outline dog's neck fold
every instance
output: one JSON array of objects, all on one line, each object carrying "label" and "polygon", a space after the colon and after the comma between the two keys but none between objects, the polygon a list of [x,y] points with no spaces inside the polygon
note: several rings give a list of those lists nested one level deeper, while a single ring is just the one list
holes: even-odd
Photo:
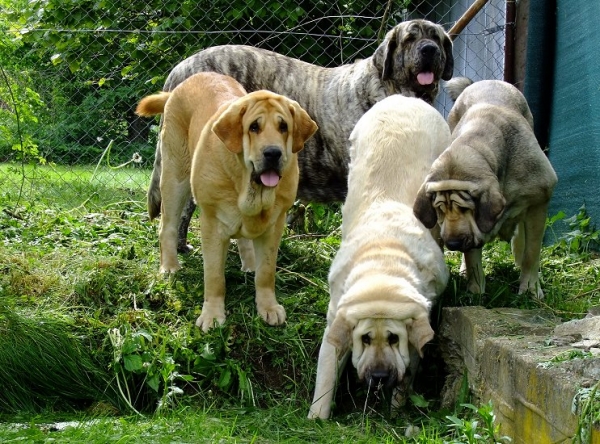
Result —
[{"label": "dog's neck fold", "polygon": [[241,191],[238,198],[238,207],[242,215],[246,217],[254,217],[260,215],[262,212],[270,210],[275,206],[277,187],[267,187],[256,183],[251,177],[250,173],[245,172],[244,180],[242,183],[246,184],[244,189],[240,190]]}]

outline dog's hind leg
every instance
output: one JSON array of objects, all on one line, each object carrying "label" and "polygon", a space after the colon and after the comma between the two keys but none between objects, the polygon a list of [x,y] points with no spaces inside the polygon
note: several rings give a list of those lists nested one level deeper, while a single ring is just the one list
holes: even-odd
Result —
[{"label": "dog's hind leg", "polygon": [[254,246],[252,241],[248,239],[242,238],[238,238],[237,242],[239,254],[241,261],[241,270],[245,272],[253,272],[256,270],[255,257]]},{"label": "dog's hind leg", "polygon": [[[147,194],[147,207],[150,219],[151,220],[155,218],[160,214],[161,204],[160,182],[162,157],[161,152],[161,138],[159,138],[155,152],[155,157],[151,179]],[[161,126],[164,118],[161,115]]]},{"label": "dog's hind leg", "polygon": [[515,263],[517,266],[521,267],[525,250],[526,243],[524,222],[523,221],[516,225],[515,231],[511,240],[511,248],[513,255]]},{"label": "dog's hind leg", "polygon": [[160,159],[160,148],[157,147],[156,153],[157,159],[155,161],[154,168],[152,172],[151,181],[148,189],[147,196],[147,207],[150,220],[152,220],[160,215],[161,204],[160,181],[161,170]]},{"label": "dog's hind leg", "polygon": [[177,257],[178,225],[182,212],[183,207],[189,199],[191,192],[189,180],[179,180],[171,179],[172,180],[161,181],[161,192],[163,199],[161,206],[161,219],[159,231],[160,255],[160,272],[174,272],[181,268]]},{"label": "dog's hind leg", "polygon": [[[161,135],[162,169],[160,178],[161,210],[161,220],[159,234],[159,238],[161,254],[160,272],[173,272],[178,270],[180,266],[177,256],[178,236],[178,228],[184,206],[191,199],[191,191],[189,166],[191,162],[187,150],[187,136],[175,125],[166,119],[165,126]],[[163,155],[168,152],[172,154],[168,156]]]},{"label": "dog's hind leg", "polygon": [[[159,138],[155,153],[155,157],[151,179],[147,194],[147,206],[150,220],[154,219],[161,213],[162,197],[160,187],[160,179],[162,172],[162,152],[161,154],[162,139]],[[181,217],[179,224],[177,251],[184,254],[191,252],[194,248],[187,243],[187,236],[191,219],[196,207],[194,201],[190,198],[187,203]],[[161,126],[164,124],[162,115],[161,117]]]},{"label": "dog's hind leg", "polygon": [[178,238],[177,251],[180,253],[186,254],[192,251],[193,247],[187,243],[187,235],[189,230],[189,226],[194,212],[196,208],[196,204],[194,203],[193,199],[189,199],[183,210],[180,221],[179,225],[178,234]]}]

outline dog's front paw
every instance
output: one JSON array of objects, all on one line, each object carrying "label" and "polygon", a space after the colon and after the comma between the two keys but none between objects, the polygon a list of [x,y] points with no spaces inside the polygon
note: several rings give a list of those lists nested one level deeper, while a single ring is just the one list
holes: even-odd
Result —
[{"label": "dog's front paw", "polygon": [[476,294],[483,294],[485,291],[485,283],[483,280],[480,284],[476,279],[472,279],[468,282],[467,286],[467,290],[471,293]]},{"label": "dog's front paw", "polygon": [[169,273],[174,273],[180,269],[182,268],[177,259],[173,262],[174,261],[164,261],[160,266],[160,273],[168,274]]},{"label": "dog's front paw", "polygon": [[198,318],[196,322],[196,326],[206,332],[215,326],[215,320],[218,325],[223,325],[226,318],[224,308],[205,307],[207,305],[203,306],[201,315]]},{"label": "dog's front paw", "polygon": [[278,304],[275,304],[266,308],[264,307],[258,307],[258,311],[262,318],[270,325],[280,325],[284,323],[286,319],[286,313],[284,307]]},{"label": "dog's front paw", "polygon": [[321,419],[325,420],[329,419],[330,409],[323,405],[324,404],[319,402],[311,405],[307,418],[310,419]]},{"label": "dog's front paw", "polygon": [[533,294],[538,300],[544,299],[544,294],[539,282],[531,283],[530,283],[526,281],[520,284],[518,294],[523,294],[529,292]]}]

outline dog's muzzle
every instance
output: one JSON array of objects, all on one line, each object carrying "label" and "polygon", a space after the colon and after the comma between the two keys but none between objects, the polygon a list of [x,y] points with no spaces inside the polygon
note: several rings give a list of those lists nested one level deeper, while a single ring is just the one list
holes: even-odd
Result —
[{"label": "dog's muzzle", "polygon": [[283,153],[281,148],[277,146],[268,146],[263,150],[262,157],[262,163],[260,169],[255,171],[253,175],[254,181],[258,184],[268,187],[274,187],[278,184],[281,177],[280,170],[281,172],[281,158]]},{"label": "dog's muzzle", "polygon": [[389,388],[393,387],[396,383],[397,379],[397,373],[395,369],[385,368],[376,368],[374,369],[370,369],[366,372],[365,379],[366,384],[372,388],[376,388],[380,387]]},{"label": "dog's muzzle", "polygon": [[473,239],[467,238],[454,238],[450,239],[444,240],[444,243],[449,250],[455,251],[466,252],[473,249],[482,248],[477,241],[476,243]]},{"label": "dog's muzzle", "polygon": [[435,75],[434,73],[438,64],[438,60],[440,55],[440,49],[434,42],[423,42],[418,48],[417,50],[419,54],[419,64],[417,76],[417,82],[424,87],[434,85],[435,80]]}]

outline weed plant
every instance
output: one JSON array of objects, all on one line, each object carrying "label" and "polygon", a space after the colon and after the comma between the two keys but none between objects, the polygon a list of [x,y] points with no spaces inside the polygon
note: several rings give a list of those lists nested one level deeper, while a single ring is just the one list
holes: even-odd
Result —
[{"label": "weed plant", "polygon": [[[242,273],[235,243],[231,244],[226,267],[228,319],[224,325],[204,334],[194,327],[202,303],[203,283],[197,219],[193,220],[189,241],[196,249],[182,258],[183,270],[166,278],[158,273],[157,223],[150,223],[144,208],[148,171],[128,167],[117,171],[103,167],[82,169],[83,180],[56,166],[27,168],[24,174],[13,166],[0,166],[0,228],[0,375],[4,388],[0,393],[0,419],[22,425],[0,426],[0,442],[20,439],[38,443],[50,435],[71,442],[341,442],[500,442],[491,405],[474,406],[466,394],[453,411],[441,411],[437,400],[444,371],[437,362],[428,365],[432,373],[423,376],[422,391],[393,416],[385,399],[365,392],[350,369],[343,374],[336,400],[335,419],[327,422],[305,420],[314,384],[318,350],[325,326],[328,299],[327,276],[331,261],[339,245],[340,206],[298,205],[300,216],[285,233],[279,252],[276,292],[289,317],[284,327],[268,327],[255,311],[253,274]],[[564,320],[583,317],[590,306],[600,305],[600,262],[593,248],[598,233],[582,213],[571,220],[581,231],[558,243],[544,247],[542,254],[545,300],[540,302],[527,295],[517,295],[518,273],[506,242],[485,246],[486,295],[470,295],[459,272],[460,255],[447,253],[451,274],[449,285],[433,310],[432,321],[436,326],[444,306],[479,305],[490,307],[547,308]],[[61,419],[79,420],[65,429],[55,424]]]}]

